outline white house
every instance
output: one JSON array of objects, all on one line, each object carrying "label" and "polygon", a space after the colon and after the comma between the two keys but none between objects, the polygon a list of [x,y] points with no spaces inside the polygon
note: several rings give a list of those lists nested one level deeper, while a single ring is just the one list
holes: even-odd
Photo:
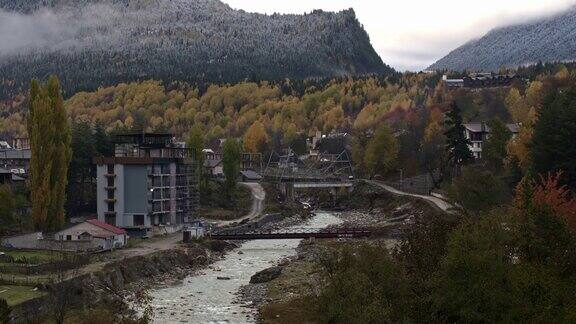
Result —
[{"label": "white house", "polygon": [[120,248],[126,245],[128,237],[125,230],[95,219],[91,219],[56,233],[54,237],[56,241],[73,241],[89,243],[92,249],[109,250],[116,248]]},{"label": "white house", "polygon": [[[482,122],[480,123],[470,123],[464,124],[465,130],[465,135],[468,140],[470,140],[471,144],[469,148],[473,155],[475,159],[482,159],[482,151],[484,142],[489,138],[490,134],[490,128],[486,123]],[[520,126],[519,124],[506,124],[507,128],[509,129],[512,134],[512,138],[515,138],[519,132]]]},{"label": "white house", "polygon": [[218,157],[216,158],[210,159],[206,159],[204,163],[205,169],[207,174],[208,174],[212,177],[219,178],[224,177],[223,166],[222,159]]},{"label": "white house", "polygon": [[447,75],[443,75],[443,77],[442,79],[445,85],[450,89],[463,88],[464,86],[464,79],[448,79]]}]

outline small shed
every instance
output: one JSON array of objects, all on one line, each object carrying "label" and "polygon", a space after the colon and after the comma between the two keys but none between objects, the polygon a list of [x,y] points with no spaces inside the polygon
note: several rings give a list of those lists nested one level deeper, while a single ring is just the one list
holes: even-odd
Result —
[{"label": "small shed", "polygon": [[262,180],[263,178],[261,175],[254,171],[250,170],[244,170],[246,171],[241,171],[241,177],[243,182],[258,182]]},{"label": "small shed", "polygon": [[201,238],[205,236],[205,229],[204,225],[202,221],[193,221],[190,225],[185,228],[183,232],[183,241],[186,243],[190,242],[192,239],[196,239]]}]

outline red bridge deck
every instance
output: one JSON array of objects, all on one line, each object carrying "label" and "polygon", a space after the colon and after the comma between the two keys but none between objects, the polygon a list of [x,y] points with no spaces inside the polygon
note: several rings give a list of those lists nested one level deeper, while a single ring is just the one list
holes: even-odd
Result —
[{"label": "red bridge deck", "polygon": [[354,229],[287,229],[289,230],[277,231],[264,231],[242,232],[234,233],[236,232],[223,232],[210,234],[210,237],[215,240],[255,240],[278,239],[299,239],[316,238],[320,239],[339,238],[365,238],[371,236],[371,231]]}]

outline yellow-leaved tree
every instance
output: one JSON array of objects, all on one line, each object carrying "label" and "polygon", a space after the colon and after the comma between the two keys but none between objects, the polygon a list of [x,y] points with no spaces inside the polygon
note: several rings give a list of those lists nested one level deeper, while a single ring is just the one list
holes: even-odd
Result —
[{"label": "yellow-leaved tree", "polygon": [[265,151],[267,146],[269,142],[269,137],[263,124],[259,121],[255,121],[247,130],[244,136],[244,148],[246,152],[253,153],[261,153]]}]

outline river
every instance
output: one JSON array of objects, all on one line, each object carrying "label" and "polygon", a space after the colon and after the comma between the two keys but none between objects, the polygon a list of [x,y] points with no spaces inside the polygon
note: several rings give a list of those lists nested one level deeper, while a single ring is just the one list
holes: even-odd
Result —
[{"label": "river", "polygon": [[[151,305],[154,310],[154,323],[255,323],[255,311],[244,304],[236,302],[239,289],[243,286],[248,284],[251,276],[260,271],[273,266],[283,258],[295,255],[300,240],[256,240],[243,243],[239,249],[231,252],[223,259],[214,263],[211,269],[207,269],[199,274],[185,278],[181,284],[151,291],[152,300]],[[340,223],[340,219],[329,213],[319,212],[305,224],[295,226],[299,228],[321,228]],[[216,277],[223,277],[230,278],[230,280],[220,280]]]}]

